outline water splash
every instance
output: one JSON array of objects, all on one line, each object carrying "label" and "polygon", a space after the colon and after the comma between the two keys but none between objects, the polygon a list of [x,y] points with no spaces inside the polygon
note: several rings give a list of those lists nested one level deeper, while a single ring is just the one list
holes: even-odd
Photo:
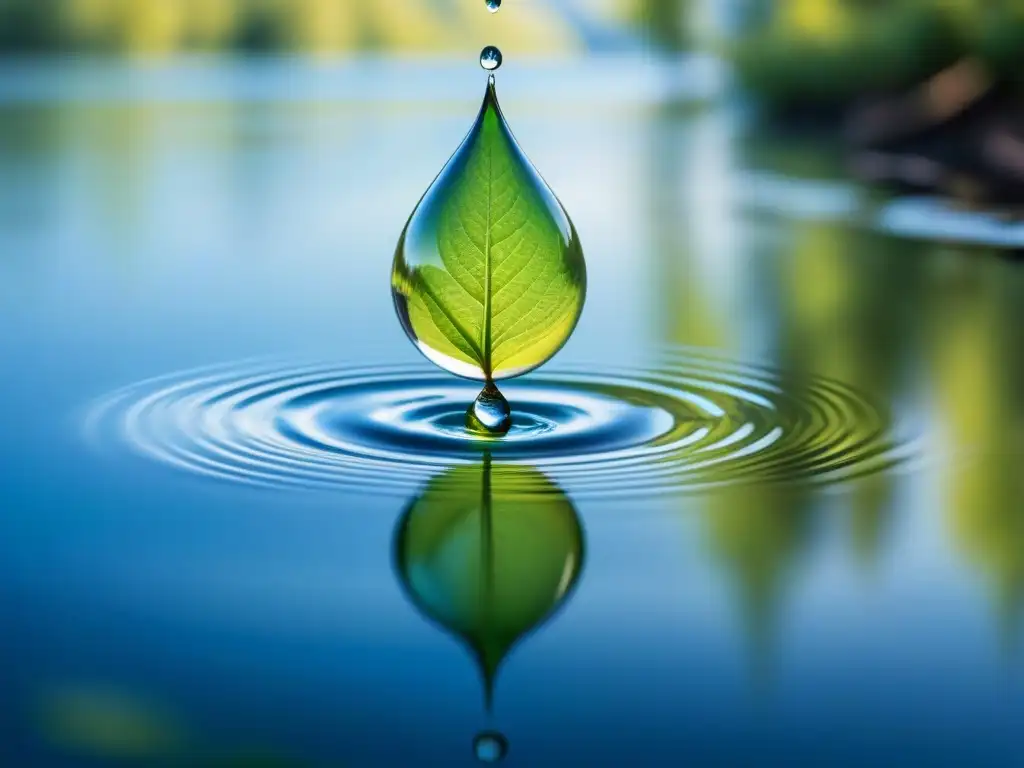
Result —
[{"label": "water splash", "polygon": [[886,469],[922,455],[924,449],[913,425],[895,424],[886,408],[852,387],[831,379],[802,377],[798,385],[773,368],[732,362],[697,350],[669,349],[653,365],[641,368],[615,368],[598,364],[537,375],[503,386],[517,410],[512,424],[503,439],[482,441],[466,430],[466,404],[477,395],[477,386],[414,366],[364,367],[265,362],[179,373],[129,386],[104,398],[90,411],[89,432],[98,443],[113,439],[144,456],[195,474],[267,487],[341,488],[407,495],[452,465],[478,463],[485,449],[498,461],[536,465],[575,497],[628,497],[687,492],[741,481],[831,483]]}]

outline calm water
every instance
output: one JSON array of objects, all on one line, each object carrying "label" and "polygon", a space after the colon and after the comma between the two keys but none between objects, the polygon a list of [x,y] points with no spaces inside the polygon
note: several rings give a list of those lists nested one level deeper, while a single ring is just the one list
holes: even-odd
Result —
[{"label": "calm water", "polygon": [[1022,243],[1020,227],[914,200],[892,204],[845,183],[830,148],[754,138],[727,108],[668,105],[656,97],[676,80],[652,64],[607,62],[568,70],[507,64],[498,80],[511,128],[572,215],[587,254],[589,297],[578,331],[553,364],[506,390],[531,441],[480,448],[460,439],[449,413],[472,398],[471,387],[437,373],[408,343],[394,315],[388,281],[395,240],[415,202],[469,127],[485,82],[477,67],[414,70],[372,61],[325,69],[293,63],[244,67],[204,62],[147,71],[23,64],[0,72],[0,482],[2,761],[12,765],[346,765],[469,765],[508,739],[507,765],[1008,765],[1019,761],[1024,687],[1024,266],[999,246]]}]

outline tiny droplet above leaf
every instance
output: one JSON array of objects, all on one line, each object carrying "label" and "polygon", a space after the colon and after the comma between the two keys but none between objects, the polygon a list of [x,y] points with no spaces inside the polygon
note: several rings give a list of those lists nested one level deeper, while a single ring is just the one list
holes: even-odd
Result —
[{"label": "tiny droplet above leaf", "polygon": [[491,45],[486,47],[481,51],[480,60],[480,64],[485,70],[493,72],[499,69],[503,62],[503,57],[500,49],[495,46]]}]

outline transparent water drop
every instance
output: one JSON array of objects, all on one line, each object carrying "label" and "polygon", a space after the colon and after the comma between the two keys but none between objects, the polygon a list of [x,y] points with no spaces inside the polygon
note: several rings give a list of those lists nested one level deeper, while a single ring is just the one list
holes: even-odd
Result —
[{"label": "transparent water drop", "polygon": [[501,0],[486,0],[486,5],[488,9],[491,13],[495,13],[500,9],[501,5]]},{"label": "transparent water drop", "polygon": [[511,410],[508,402],[492,381],[488,382],[468,410],[466,417],[466,426],[469,431],[479,434],[488,435],[502,435],[508,432],[511,425]]},{"label": "transparent water drop", "polygon": [[476,736],[473,743],[474,753],[478,761],[491,764],[500,762],[506,755],[508,751],[508,742],[505,736],[495,731],[485,731]]},{"label": "transparent water drop", "polygon": [[503,57],[500,49],[495,46],[487,46],[482,51],[480,57],[480,64],[486,70],[494,72],[501,67],[503,61]]},{"label": "transparent water drop", "polygon": [[586,268],[577,233],[564,208],[516,143],[500,107],[493,78],[489,78],[481,109],[467,137],[426,192],[409,219],[397,246],[392,273],[392,291],[397,314],[409,338],[430,361],[454,374],[488,383],[520,375],[545,363],[565,344],[577,323],[585,300]]}]

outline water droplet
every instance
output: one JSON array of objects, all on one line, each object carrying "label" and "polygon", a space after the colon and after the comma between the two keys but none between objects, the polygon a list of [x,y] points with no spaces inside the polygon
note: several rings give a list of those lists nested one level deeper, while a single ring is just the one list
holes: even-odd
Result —
[{"label": "water droplet", "polygon": [[473,746],[476,758],[482,763],[498,763],[505,757],[508,751],[508,741],[501,733],[494,731],[484,731],[475,737]]},{"label": "water droplet", "polygon": [[469,431],[480,434],[489,435],[502,435],[508,432],[511,425],[511,410],[508,402],[502,394],[492,382],[488,382],[468,410],[466,418],[466,426]]},{"label": "water droplet", "polygon": [[500,68],[503,61],[503,57],[501,51],[495,46],[487,46],[482,50],[480,58],[480,64],[485,70],[494,71]]},{"label": "water droplet", "polygon": [[488,9],[491,13],[495,13],[500,9],[501,5],[501,0],[486,0],[486,5]]},{"label": "water droplet", "polygon": [[481,381],[500,381],[529,371],[548,361],[567,341],[581,314],[585,298],[586,266],[576,231],[561,204],[517,144],[501,110],[493,80],[489,79],[479,114],[467,137],[429,188],[408,221],[397,246],[392,273],[392,288],[396,311],[408,336],[426,357],[449,373]]}]

